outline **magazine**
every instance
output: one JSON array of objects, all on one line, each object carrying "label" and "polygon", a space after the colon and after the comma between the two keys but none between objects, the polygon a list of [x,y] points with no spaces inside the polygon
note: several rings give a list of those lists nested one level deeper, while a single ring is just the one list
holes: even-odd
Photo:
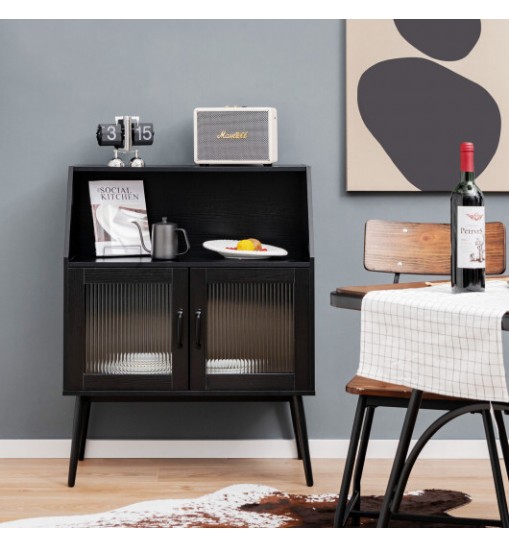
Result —
[{"label": "magazine", "polygon": [[96,256],[100,257],[115,256],[134,256],[151,255],[151,244],[144,192],[143,181],[139,180],[101,180],[97,181],[89,181],[90,200],[91,204],[94,228]]}]

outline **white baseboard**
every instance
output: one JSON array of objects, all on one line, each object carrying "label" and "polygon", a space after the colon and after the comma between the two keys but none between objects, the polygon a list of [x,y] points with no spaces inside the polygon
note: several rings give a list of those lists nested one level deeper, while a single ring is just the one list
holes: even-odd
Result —
[{"label": "white baseboard", "polygon": [[[97,440],[91,439],[87,441],[86,458],[296,458],[295,442],[291,440],[118,440]],[[70,440],[0,440],[0,458],[68,458],[71,444]],[[431,440],[422,454],[422,458],[433,459],[482,459],[489,458],[485,440]],[[318,440],[310,440],[310,452],[312,458],[346,458],[349,440]],[[368,458],[393,458],[396,448],[397,440],[371,440],[368,452]]]}]

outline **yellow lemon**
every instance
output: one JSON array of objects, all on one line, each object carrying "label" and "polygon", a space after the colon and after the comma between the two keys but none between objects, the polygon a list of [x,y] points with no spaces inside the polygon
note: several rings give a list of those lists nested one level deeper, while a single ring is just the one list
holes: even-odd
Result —
[{"label": "yellow lemon", "polygon": [[237,245],[236,249],[239,250],[248,251],[252,251],[256,248],[255,247],[254,243],[250,240],[242,240],[237,243]]}]

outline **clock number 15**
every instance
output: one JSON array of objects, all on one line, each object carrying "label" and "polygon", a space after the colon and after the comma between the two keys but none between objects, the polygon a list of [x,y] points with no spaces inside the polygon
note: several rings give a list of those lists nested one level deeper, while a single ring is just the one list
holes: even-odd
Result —
[{"label": "clock number 15", "polygon": [[141,123],[132,126],[132,140],[133,144],[138,146],[143,145],[151,145],[154,140],[154,131],[152,123]]}]

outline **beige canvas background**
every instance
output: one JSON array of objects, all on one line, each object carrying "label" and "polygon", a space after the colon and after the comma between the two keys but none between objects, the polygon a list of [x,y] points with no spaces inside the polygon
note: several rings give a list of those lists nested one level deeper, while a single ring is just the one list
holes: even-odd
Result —
[{"label": "beige canvas background", "polygon": [[[357,84],[363,72],[372,65],[384,60],[402,57],[416,57],[430,59],[484,87],[493,97],[499,106],[502,122],[501,134],[498,149],[493,159],[477,180],[482,191],[509,191],[509,181],[506,176],[507,170],[506,151],[509,151],[509,131],[504,122],[509,109],[509,64],[507,60],[509,41],[509,20],[482,20],[480,39],[467,57],[457,61],[441,61],[423,54],[401,36],[392,20],[348,20],[346,30],[346,92],[347,140],[347,191],[420,191],[405,178],[366,127],[361,119],[357,105]],[[456,182],[451,180],[451,189]]]}]

